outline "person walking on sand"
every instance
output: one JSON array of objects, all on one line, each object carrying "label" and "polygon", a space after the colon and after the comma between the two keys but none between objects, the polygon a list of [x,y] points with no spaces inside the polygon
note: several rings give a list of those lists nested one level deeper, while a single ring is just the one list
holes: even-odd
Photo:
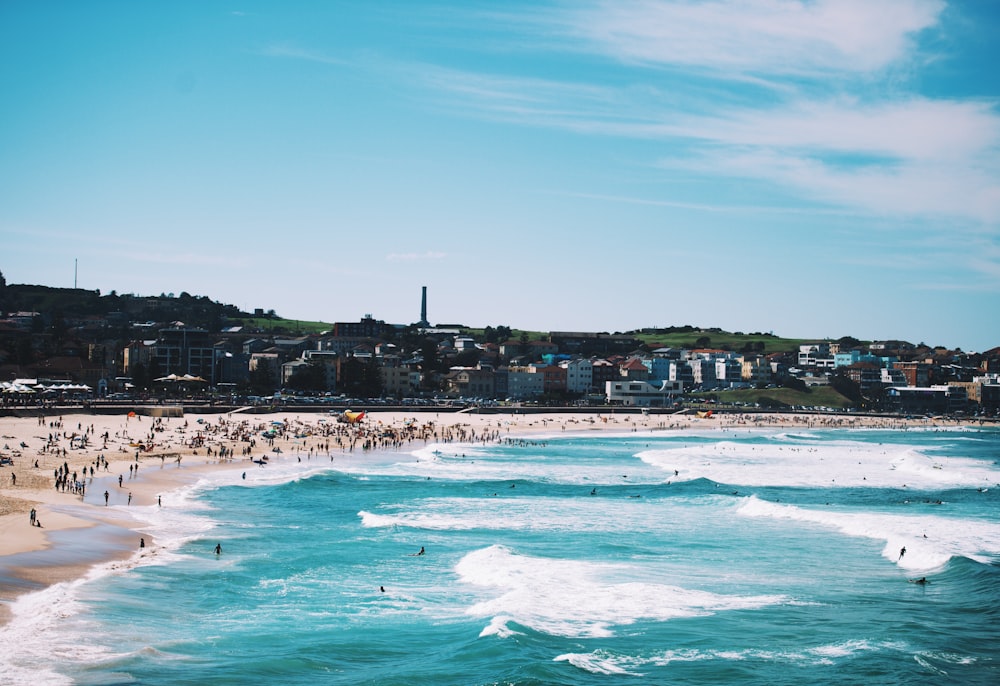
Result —
[{"label": "person walking on sand", "polygon": [[106,506],[108,505],[109,497],[109,492],[106,490],[104,493],[105,502]]}]

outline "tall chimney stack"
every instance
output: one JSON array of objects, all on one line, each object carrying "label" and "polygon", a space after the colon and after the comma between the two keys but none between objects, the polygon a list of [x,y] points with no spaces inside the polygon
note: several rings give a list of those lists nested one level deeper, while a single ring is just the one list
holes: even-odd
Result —
[{"label": "tall chimney stack", "polygon": [[427,319],[427,286],[422,286],[421,313],[419,325],[422,327],[429,327],[429,323]]}]

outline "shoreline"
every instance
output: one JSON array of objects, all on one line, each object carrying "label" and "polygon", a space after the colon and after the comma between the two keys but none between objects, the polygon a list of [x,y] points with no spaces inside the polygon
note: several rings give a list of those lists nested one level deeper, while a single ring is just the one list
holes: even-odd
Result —
[{"label": "shoreline", "polygon": [[[60,415],[0,418],[2,454],[13,455],[14,465],[0,468],[0,627],[12,619],[12,606],[20,596],[84,577],[95,567],[155,554],[156,543],[142,519],[130,513],[129,508],[159,507],[159,498],[196,483],[201,475],[279,463],[288,465],[293,457],[306,469],[317,468],[311,458],[373,458],[377,455],[407,454],[431,443],[478,442],[579,433],[740,429],[822,428],[872,428],[895,429],[966,426],[972,422],[941,419],[751,413],[723,414],[701,419],[695,415],[562,413],[414,413],[395,411],[370,413],[359,425],[340,424],[333,416],[279,411],[269,414],[241,414],[237,412],[171,417],[77,413]],[[66,489],[57,491],[55,485],[62,469],[69,477]],[[85,487],[84,494],[72,493],[73,476]],[[30,525],[32,508],[41,526]],[[139,539],[143,538],[146,546],[140,554]]]}]

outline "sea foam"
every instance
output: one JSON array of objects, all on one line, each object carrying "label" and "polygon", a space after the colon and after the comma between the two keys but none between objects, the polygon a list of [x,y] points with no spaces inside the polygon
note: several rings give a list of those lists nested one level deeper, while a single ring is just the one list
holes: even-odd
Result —
[{"label": "sea foam", "polygon": [[495,595],[471,605],[467,611],[471,616],[491,618],[483,634],[499,634],[512,622],[538,632],[567,637],[605,637],[613,635],[615,627],[642,621],[662,621],[743,609],[754,609],[783,602],[786,598],[776,595],[741,596],[720,594],[670,585],[633,580],[648,576],[639,566],[537,557],[518,554],[504,546],[494,545],[465,555],[455,569],[462,581],[473,586],[494,591]]},{"label": "sea foam", "polygon": [[967,458],[933,457],[915,446],[899,445],[884,445],[847,441],[804,440],[804,436],[795,437],[803,440],[787,441],[788,435],[784,435],[785,440],[766,443],[722,441],[643,451],[637,454],[638,458],[663,470],[675,481],[687,481],[703,478],[724,484],[752,486],[821,487],[868,487],[934,489],[990,486],[1000,481],[1000,471],[992,463]]},{"label": "sea foam", "polygon": [[[750,495],[739,508],[738,513],[744,516],[787,520],[820,525],[847,535],[885,541],[882,556],[896,563],[903,569],[927,571],[941,567],[953,557],[962,556],[988,565],[1000,555],[1000,523],[923,514],[893,514],[874,511],[858,512],[844,512],[833,510],[819,510],[765,501]],[[904,546],[907,552],[899,555]]]}]

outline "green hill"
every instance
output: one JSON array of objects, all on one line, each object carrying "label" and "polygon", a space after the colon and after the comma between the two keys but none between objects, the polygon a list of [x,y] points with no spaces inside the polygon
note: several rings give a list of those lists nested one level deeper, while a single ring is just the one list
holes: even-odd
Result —
[{"label": "green hill", "polygon": [[803,391],[787,388],[745,389],[709,392],[693,394],[693,398],[705,401],[713,400],[723,406],[728,404],[746,406],[803,408],[808,407],[816,408],[825,407],[836,409],[849,409],[855,407],[853,402],[830,386],[815,386]]}]

